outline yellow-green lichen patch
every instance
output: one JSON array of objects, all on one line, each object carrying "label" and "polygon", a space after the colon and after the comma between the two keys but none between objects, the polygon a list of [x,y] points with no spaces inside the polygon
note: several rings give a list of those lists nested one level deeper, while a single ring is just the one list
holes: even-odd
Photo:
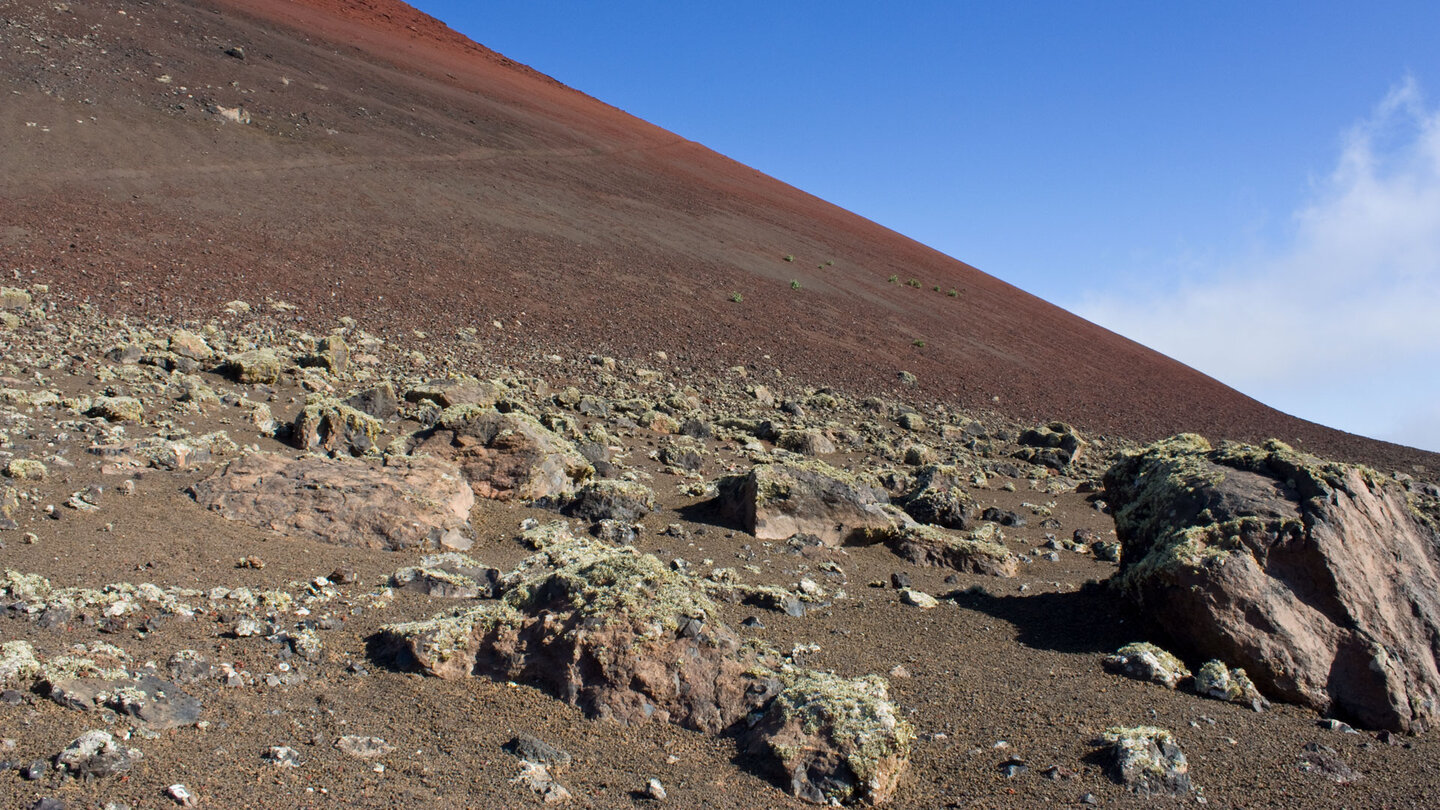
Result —
[{"label": "yellow-green lichen patch", "polygon": [[578,559],[542,577],[521,583],[505,595],[505,601],[521,611],[533,613],[543,608],[554,611],[571,611],[582,618],[598,620],[602,625],[618,622],[632,623],[647,630],[651,634],[675,630],[683,619],[712,620],[716,613],[715,605],[684,575],[670,569],[653,556],[627,548],[591,549],[578,555]]},{"label": "yellow-green lichen patch", "polygon": [[[908,762],[915,736],[912,726],[901,718],[889,699],[887,682],[878,676],[846,678],[832,674],[787,667],[774,674],[783,686],[771,703],[760,726],[764,734],[762,741],[794,780],[792,791],[813,801],[847,803],[862,801],[878,804],[891,797]],[[810,766],[823,760],[834,770],[819,780],[811,780]]]},{"label": "yellow-green lichen patch", "polygon": [[408,644],[418,663],[427,670],[438,673],[445,671],[446,665],[457,659],[468,669],[469,660],[474,654],[473,646],[478,638],[501,625],[518,626],[525,617],[505,602],[489,603],[461,609],[420,621],[386,625],[380,629],[393,640]]}]

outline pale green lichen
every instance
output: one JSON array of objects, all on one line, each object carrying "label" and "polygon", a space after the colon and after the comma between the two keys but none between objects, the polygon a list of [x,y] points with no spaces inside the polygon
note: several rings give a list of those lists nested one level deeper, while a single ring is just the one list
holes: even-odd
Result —
[{"label": "pale green lichen", "polygon": [[306,449],[313,449],[318,446],[330,447],[333,442],[343,442],[343,449],[356,454],[379,455],[377,441],[384,431],[383,425],[377,419],[326,394],[313,394],[307,396],[305,405],[294,421],[294,435],[298,437]]},{"label": "pale green lichen", "polygon": [[636,624],[653,634],[677,629],[682,617],[711,621],[716,614],[715,604],[696,588],[686,576],[670,569],[653,556],[626,547],[584,554],[578,559],[542,577],[521,583],[505,594],[504,600],[518,610],[534,613],[541,608],[567,610],[583,618],[596,620],[606,625],[622,621]]},{"label": "pale green lichen", "polygon": [[501,626],[517,626],[524,621],[524,616],[506,602],[480,604],[420,621],[391,624],[381,628],[382,633],[409,643],[416,657],[428,668],[433,670],[460,656],[472,654],[471,646],[475,638]]},{"label": "pale green lichen", "polygon": [[[857,779],[858,785],[847,785],[840,780],[825,783],[826,799],[843,803],[858,799],[888,795],[910,755],[915,738],[914,728],[901,718],[888,696],[888,685],[884,678],[873,675],[856,678],[846,678],[833,674],[789,667],[774,673],[783,686],[765,713],[781,726],[796,721],[805,735],[826,737]],[[782,743],[771,743],[772,751],[784,761],[799,753]]]},{"label": "pale green lichen", "polygon": [[1191,677],[1191,673],[1181,660],[1161,647],[1148,642],[1137,642],[1122,646],[1112,655],[1106,657],[1103,662],[1106,669],[1134,678],[1158,683],[1170,689],[1176,689],[1182,680]]},{"label": "pale green lichen", "polygon": [[[1106,475],[1106,490],[1121,503],[1114,516],[1118,532],[1126,541],[1127,551],[1118,585],[1128,591],[1158,575],[1225,565],[1237,554],[1249,556],[1262,547],[1261,538],[1273,535],[1297,536],[1305,531],[1303,520],[1295,517],[1270,518],[1242,516],[1220,521],[1205,507],[1205,493],[1222,485],[1229,469],[1260,475],[1283,484],[1298,500],[1302,514],[1312,500],[1329,498],[1335,490],[1348,491],[1357,479],[1364,487],[1378,487],[1382,483],[1374,470],[1322,460],[1299,452],[1274,439],[1258,446],[1226,441],[1217,449],[1202,437],[1184,433],[1126,454]],[[1137,547],[1141,553],[1131,557]]]}]

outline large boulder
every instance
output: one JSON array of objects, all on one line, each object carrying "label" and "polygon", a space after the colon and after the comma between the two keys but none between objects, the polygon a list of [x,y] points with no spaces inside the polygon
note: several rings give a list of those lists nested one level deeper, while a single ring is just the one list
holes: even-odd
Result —
[{"label": "large boulder", "polygon": [[817,460],[800,460],[791,462],[758,464],[745,474],[722,478],[717,485],[719,505],[722,511],[759,539],[786,539],[800,533],[816,536],[827,546],[839,546],[851,540],[863,538],[867,531],[889,528],[897,518],[888,510],[889,500],[885,493],[852,475]]},{"label": "large boulder", "polygon": [[758,653],[721,621],[716,607],[686,576],[631,548],[616,548],[562,531],[545,537],[545,548],[502,583],[509,588],[501,600],[422,622],[388,626],[384,631],[391,644],[408,653],[423,671],[446,679],[478,675],[539,685],[590,715],[630,724],[656,719],[718,734],[769,698],[755,673]]},{"label": "large boulder", "polygon": [[468,545],[469,515],[475,497],[455,465],[436,458],[387,457],[382,464],[343,457],[332,459],[313,456],[295,459],[268,453],[248,453],[190,488],[195,501],[228,519],[298,537],[305,537],[336,544],[381,549],[426,548],[460,548]]},{"label": "large boulder", "polygon": [[568,502],[576,494],[577,487],[593,476],[594,468],[569,441],[547,429],[532,417],[519,413],[503,413],[473,405],[456,405],[443,410],[435,427],[421,434],[413,452],[417,454],[432,454],[456,462],[478,497],[499,500],[517,500],[552,505]]},{"label": "large boulder", "polygon": [[1432,724],[1440,710],[1440,569],[1436,556],[1437,532],[1407,500],[1406,492],[1369,469],[1315,459],[1274,440],[1261,447],[1227,443],[1216,449],[1199,436],[1184,435],[1161,441],[1123,459],[1105,474],[1105,490],[1124,550],[1116,584],[1189,652],[1242,667],[1266,696],[1343,716],[1369,728],[1418,731]]}]

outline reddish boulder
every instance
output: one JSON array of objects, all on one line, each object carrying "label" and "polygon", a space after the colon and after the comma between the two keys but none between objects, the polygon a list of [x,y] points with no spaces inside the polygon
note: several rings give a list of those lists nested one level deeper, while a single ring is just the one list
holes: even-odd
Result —
[{"label": "reddish boulder", "polygon": [[1267,696],[1343,716],[1369,728],[1416,731],[1433,724],[1440,709],[1440,573],[1436,549],[1440,536],[1399,486],[1369,469],[1315,459],[1274,440],[1261,447],[1227,443],[1216,449],[1199,436],[1185,435],[1159,442],[1122,460],[1105,474],[1105,488],[1124,550],[1116,584],[1191,653],[1241,666]]}]

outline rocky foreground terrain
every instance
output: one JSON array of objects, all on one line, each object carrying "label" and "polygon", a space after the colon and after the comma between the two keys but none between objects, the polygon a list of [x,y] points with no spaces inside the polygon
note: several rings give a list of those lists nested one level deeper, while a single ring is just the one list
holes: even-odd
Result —
[{"label": "rocky foreground terrain", "polygon": [[908,807],[1148,806],[1158,801],[1236,806],[1423,806],[1436,802],[1437,626],[1436,495],[1433,470],[1376,470],[1314,459],[1275,441],[1259,447],[1180,436],[1151,445],[916,403],[907,372],[887,399],[802,386],[772,366],[748,365],[697,375],[658,352],[643,363],[533,351],[507,358],[482,350],[478,332],[371,334],[361,314],[326,324],[282,301],[221,302],[201,321],[113,316],[34,283],[0,291],[0,688],[0,794],[6,807],[644,806],[781,807],[863,803]]}]

